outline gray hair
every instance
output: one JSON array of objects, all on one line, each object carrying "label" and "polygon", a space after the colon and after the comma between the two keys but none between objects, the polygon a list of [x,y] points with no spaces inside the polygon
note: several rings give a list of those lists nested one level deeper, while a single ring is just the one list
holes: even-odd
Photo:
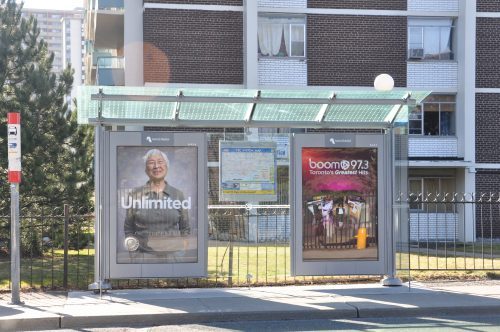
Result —
[{"label": "gray hair", "polygon": [[149,149],[151,150],[147,151],[143,158],[144,162],[146,163],[149,158],[153,156],[158,155],[162,156],[166,163],[166,166],[169,167],[169,160],[166,154],[158,149]]}]

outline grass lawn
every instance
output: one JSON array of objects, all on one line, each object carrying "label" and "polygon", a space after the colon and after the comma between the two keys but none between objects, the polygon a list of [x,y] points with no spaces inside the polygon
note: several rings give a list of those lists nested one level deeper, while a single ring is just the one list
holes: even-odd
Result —
[{"label": "grass lawn", "polygon": [[[228,285],[230,280],[234,286],[242,285],[283,284],[325,282],[346,282],[361,279],[357,277],[290,277],[290,249],[288,245],[263,244],[255,245],[244,243],[240,245],[234,244],[232,251],[232,274],[230,279],[230,250],[227,243],[220,242],[210,246],[208,250],[208,278],[198,279],[185,278],[172,280],[161,279],[147,280],[113,280],[113,286],[123,287],[204,286],[217,286]],[[467,270],[500,270],[500,258],[484,258],[480,256],[470,257],[442,257],[441,250],[435,251],[434,255],[427,255],[427,251],[422,251],[396,255],[396,260],[401,278],[424,279],[434,278],[445,279],[466,278],[481,278],[496,277],[500,272],[496,274],[485,271],[477,271],[471,272]],[[21,279],[23,288],[44,288],[57,289],[63,287],[63,250],[54,250],[43,257],[34,259],[23,258],[21,262]],[[68,265],[68,289],[86,289],[88,284],[93,283],[94,261],[94,249],[85,249],[78,251],[70,250]],[[10,264],[8,260],[2,259],[0,263],[0,290],[9,290]],[[379,277],[375,276],[374,281]],[[427,272],[423,270],[432,270]]]},{"label": "grass lawn", "polygon": [[[64,269],[63,250],[54,250],[53,255],[52,252],[46,253],[44,257],[38,258],[21,258],[21,288],[46,288],[55,289],[63,287],[63,276]],[[68,255],[68,288],[73,289],[86,288],[93,279],[94,265],[94,249],[86,249],[78,251],[74,250],[69,250]],[[1,259],[0,262],[0,289],[9,289],[10,269],[10,260]]]},{"label": "grass lawn", "polygon": [[500,255],[500,243],[488,240],[485,240],[474,243],[461,243],[445,242],[447,243],[439,242],[420,242],[415,245],[411,250],[417,251],[423,253],[428,250],[432,251],[439,250],[442,255],[445,251],[449,255],[473,255],[477,257],[483,255]]}]

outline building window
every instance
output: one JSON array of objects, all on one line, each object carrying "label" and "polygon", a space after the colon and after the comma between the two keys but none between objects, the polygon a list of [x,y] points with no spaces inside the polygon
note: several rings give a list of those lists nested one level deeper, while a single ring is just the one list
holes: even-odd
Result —
[{"label": "building window", "polygon": [[456,133],[455,126],[456,112],[456,95],[430,95],[419,105],[413,109],[409,116],[409,130],[410,134],[417,135],[444,136],[454,136]]},{"label": "building window", "polygon": [[306,31],[305,16],[276,16],[264,15],[258,17],[258,48],[259,56],[274,57],[305,57],[305,35]]},{"label": "building window", "polygon": [[454,22],[452,18],[408,18],[408,59],[413,60],[454,60]]},{"label": "building window", "polygon": [[428,213],[438,213],[453,212],[454,208],[451,203],[447,204],[446,202],[452,202],[454,193],[456,192],[455,182],[455,178],[451,177],[418,177],[409,179],[409,186],[410,210],[421,211]]}]

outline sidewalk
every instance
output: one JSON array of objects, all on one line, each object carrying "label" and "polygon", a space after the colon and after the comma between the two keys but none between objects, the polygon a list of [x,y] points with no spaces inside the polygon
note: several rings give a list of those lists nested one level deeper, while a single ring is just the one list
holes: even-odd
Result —
[{"label": "sidewalk", "polygon": [[23,305],[9,305],[10,293],[0,294],[0,331],[9,330],[36,330],[66,328],[148,326],[160,324],[175,324],[243,320],[266,320],[373,317],[390,316],[460,315],[500,314],[500,282],[493,281],[482,284],[472,282],[427,284],[413,282],[400,287],[384,287],[379,284],[290,286],[278,287],[193,289],[164,289],[112,290],[101,297],[90,292],[48,293],[22,293]]}]

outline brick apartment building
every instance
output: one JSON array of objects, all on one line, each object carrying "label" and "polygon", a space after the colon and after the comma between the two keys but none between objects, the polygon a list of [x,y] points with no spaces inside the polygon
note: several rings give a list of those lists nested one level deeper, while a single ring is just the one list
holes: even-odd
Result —
[{"label": "brick apartment building", "polygon": [[[100,0],[97,9],[95,1],[87,0],[86,38],[91,41],[93,53],[87,55],[87,84],[104,85],[269,89],[372,89],[374,78],[381,73],[388,73],[394,78],[396,89],[429,90],[434,93],[410,115],[409,162],[409,185],[412,192],[500,192],[500,119],[498,115],[500,99],[500,0],[256,0]],[[424,213],[429,228],[441,223],[456,222],[456,218],[440,211],[413,211],[412,218]],[[470,237],[477,230],[472,223],[467,223],[466,230]],[[493,229],[494,237],[500,237],[500,229]],[[440,234],[446,239],[454,234]]]}]

